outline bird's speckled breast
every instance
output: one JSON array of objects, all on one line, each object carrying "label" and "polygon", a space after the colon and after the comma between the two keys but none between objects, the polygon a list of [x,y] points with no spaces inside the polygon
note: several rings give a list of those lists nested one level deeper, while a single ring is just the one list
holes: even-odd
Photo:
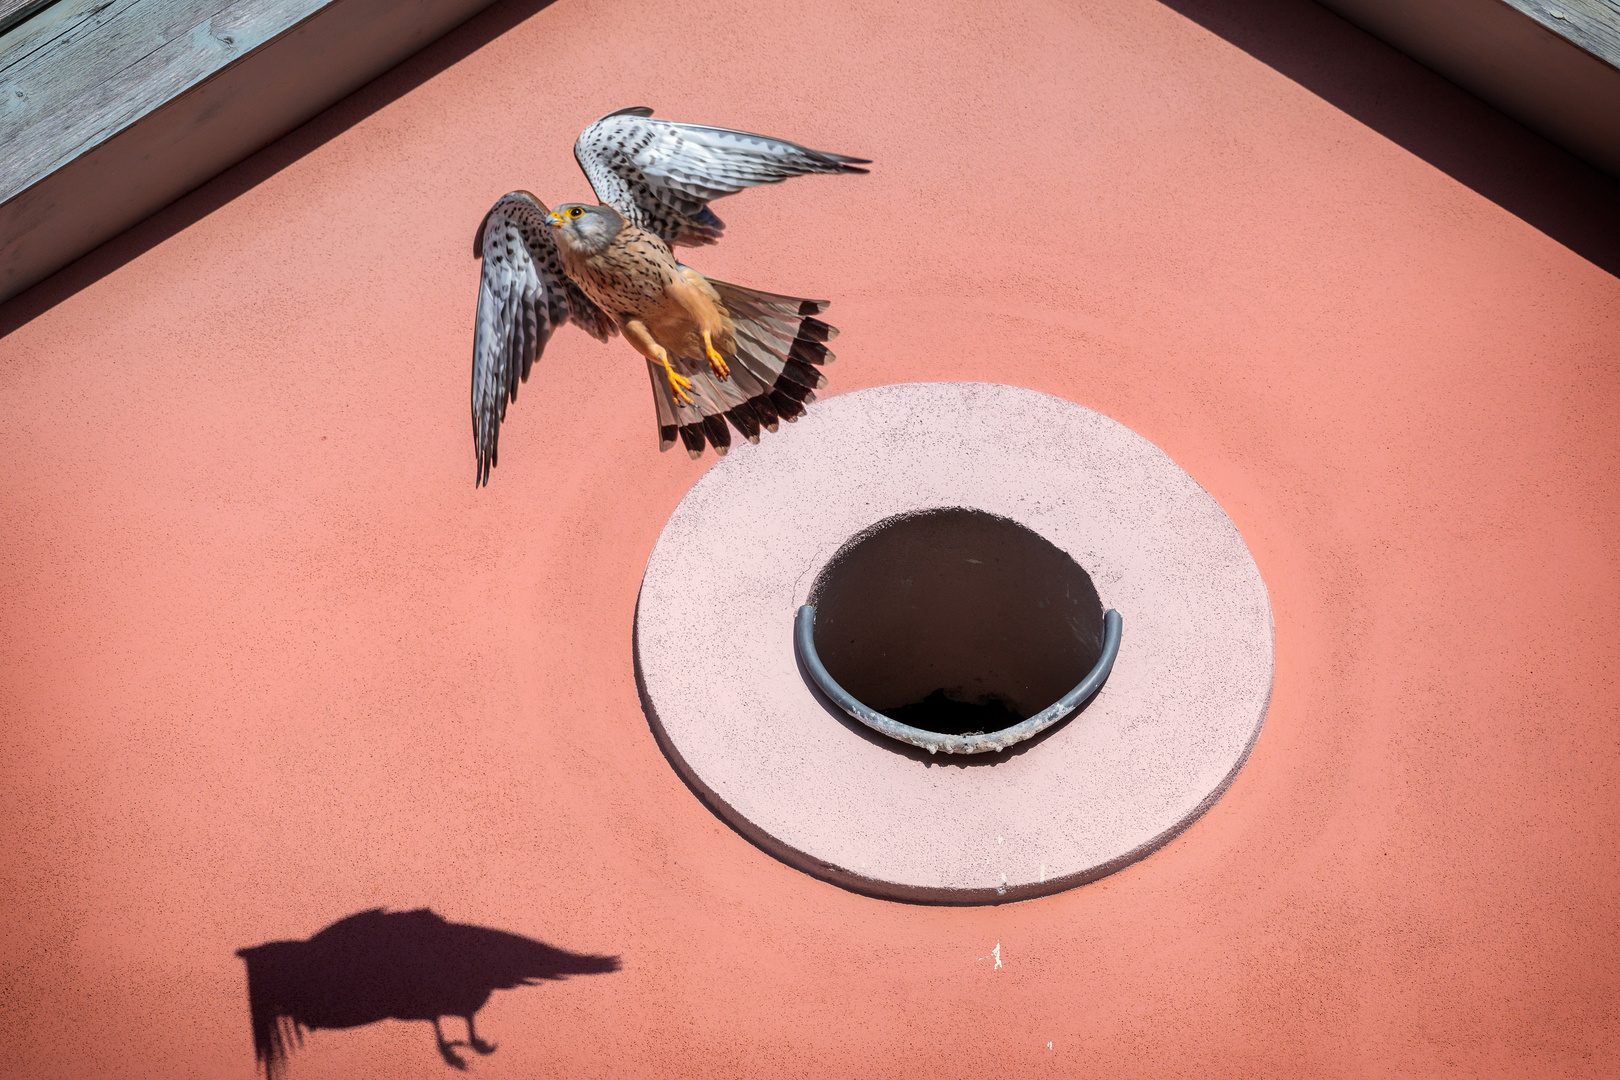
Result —
[{"label": "bird's speckled breast", "polygon": [[669,247],[656,235],[627,224],[603,252],[596,254],[580,255],[559,246],[565,270],[593,302],[616,317],[650,318],[669,303],[669,291],[678,281],[678,268]]}]

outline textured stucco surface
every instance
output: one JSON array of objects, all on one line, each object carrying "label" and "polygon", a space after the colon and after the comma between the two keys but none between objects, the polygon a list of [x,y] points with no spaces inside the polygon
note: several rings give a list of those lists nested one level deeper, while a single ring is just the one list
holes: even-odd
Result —
[{"label": "textured stucco surface", "polygon": [[[249,1078],[252,1065],[239,947],[309,933],[371,906],[430,907],[447,917],[623,958],[620,973],[494,994],[478,1025],[501,1049],[473,1064],[477,1077],[1612,1076],[1620,1057],[1619,705],[1620,283],[1534,228],[1172,10],[1150,2],[1028,4],[560,0],[427,80],[290,137],[303,151],[196,196],[209,211],[0,338],[0,779],[6,841],[0,856],[1,1072],[26,1078]],[[1276,623],[1276,683],[1262,738],[1223,799],[1160,853],[1090,886],[1003,908],[936,908],[876,901],[816,880],[763,854],[695,800],[655,746],[632,677],[636,590],[660,529],[710,460],[658,454],[641,360],[563,330],[510,413],[491,487],[475,492],[467,402],[476,222],[497,195],[523,185],[555,202],[587,194],[569,153],[580,127],[613,106],[636,104],[878,159],[870,177],[814,177],[724,200],[729,239],[691,261],[725,279],[831,300],[841,336],[829,394],[902,381],[977,380],[1024,386],[1095,408],[1160,446],[1229,512],[1265,580]],[[291,1060],[293,1078],[447,1077],[424,1024],[315,1033]],[[725,641],[692,641],[693,663],[723,664]]]},{"label": "textured stucco surface", "polygon": [[[969,383],[882,386],[834,398],[759,447],[744,445],[700,480],[672,515],[651,555],[636,609],[637,658],[649,710],[675,766],[727,820],[764,848],[802,869],[871,895],[954,903],[1025,899],[1089,881],[1149,853],[1203,812],[1233,778],[1259,731],[1273,682],[1272,622],[1264,585],[1239,533],[1207,492],[1148,441],[1084,407],[1019,388]],[[1125,613],[1127,629],[1107,684],[1080,716],[1010,753],[985,760],[902,751],[824,706],[797,668],[793,620],[830,558],[853,536],[890,517],[947,505],[977,509],[1017,521],[1068,553],[1089,573],[1104,607]],[[693,663],[691,641],[725,641],[723,663]],[[724,561],[692,557],[723,549]]]}]

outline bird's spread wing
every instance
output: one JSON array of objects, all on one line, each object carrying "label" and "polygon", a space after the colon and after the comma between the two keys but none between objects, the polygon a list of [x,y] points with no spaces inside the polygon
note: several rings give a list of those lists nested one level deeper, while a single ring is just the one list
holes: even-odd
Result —
[{"label": "bird's spread wing", "polygon": [[546,220],[549,211],[528,192],[515,192],[502,197],[487,214],[475,239],[474,254],[483,258],[474,343],[471,404],[479,486],[487,482],[490,468],[496,464],[498,435],[508,402],[515,401],[519,382],[526,379],[554,329],[570,319],[601,341],[617,331],[616,325],[564,275]]},{"label": "bird's spread wing", "polygon": [[586,128],[575,143],[575,156],[599,199],[634,224],[660,235],[667,243],[695,245],[715,243],[725,226],[706,206],[711,200],[749,187],[812,173],[866,172],[867,160],[813,150],[790,142],[740,131],[654,119],[650,108],[637,107],[611,113]]}]

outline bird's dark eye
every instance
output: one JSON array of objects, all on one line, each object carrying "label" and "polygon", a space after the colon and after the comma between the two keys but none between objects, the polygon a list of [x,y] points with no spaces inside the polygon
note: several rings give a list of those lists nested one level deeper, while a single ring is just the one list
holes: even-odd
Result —
[{"label": "bird's dark eye", "polygon": [[575,218],[581,217],[583,213],[583,209],[579,207],[575,207],[570,209],[569,213],[570,217]]}]

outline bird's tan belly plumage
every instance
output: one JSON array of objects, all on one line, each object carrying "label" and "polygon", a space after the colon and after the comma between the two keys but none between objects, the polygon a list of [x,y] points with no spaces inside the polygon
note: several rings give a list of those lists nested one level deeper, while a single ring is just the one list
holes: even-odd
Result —
[{"label": "bird's tan belly plumage", "polygon": [[718,351],[729,357],[734,351],[730,321],[721,302],[699,273],[678,265],[661,239],[628,226],[605,252],[581,257],[564,254],[564,268],[590,299],[622,325],[636,319],[672,357],[693,361],[704,359],[707,351],[702,335],[707,332]]}]

